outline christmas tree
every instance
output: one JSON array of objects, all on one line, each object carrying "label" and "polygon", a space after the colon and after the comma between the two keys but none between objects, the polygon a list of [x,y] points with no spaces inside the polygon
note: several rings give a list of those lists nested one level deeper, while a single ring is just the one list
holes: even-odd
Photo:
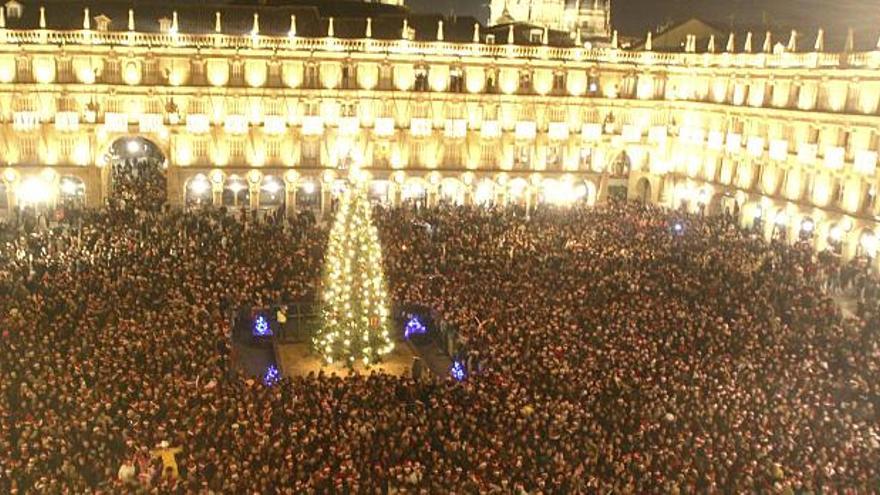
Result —
[{"label": "christmas tree", "polygon": [[359,178],[360,172],[352,168],[347,185],[341,196],[335,220],[330,233],[326,255],[322,291],[322,326],[315,337],[314,344],[328,364],[342,362],[351,367],[357,360],[367,365],[378,362],[382,356],[392,351],[394,346],[389,334],[389,305],[378,233],[371,220],[371,210],[364,182]]}]

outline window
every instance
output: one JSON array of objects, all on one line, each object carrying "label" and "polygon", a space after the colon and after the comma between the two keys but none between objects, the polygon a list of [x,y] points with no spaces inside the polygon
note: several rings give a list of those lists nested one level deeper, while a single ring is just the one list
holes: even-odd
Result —
[{"label": "window", "polygon": [[21,19],[23,12],[23,8],[22,4],[15,0],[11,0],[5,3],[6,15],[8,18]]},{"label": "window", "polygon": [[560,92],[565,91],[565,73],[555,73],[553,80],[553,91]]},{"label": "window", "polygon": [[444,166],[449,167],[460,167],[462,164],[462,146],[453,143],[444,144],[443,161]]},{"label": "window", "polygon": [[318,166],[320,161],[320,141],[315,140],[313,141],[302,141],[302,165],[307,166]]},{"label": "window", "polygon": [[543,30],[539,29],[532,29],[529,34],[529,39],[530,43],[535,44],[541,44],[543,36]]},{"label": "window", "polygon": [[276,139],[272,139],[265,142],[265,152],[267,161],[271,161],[281,157],[281,141]]},{"label": "window", "polygon": [[520,73],[519,84],[519,90],[522,92],[530,92],[532,88],[532,80],[531,75],[528,71],[524,71]]},{"label": "window", "polygon": [[193,157],[195,162],[202,163],[208,161],[209,155],[208,139],[195,139],[193,142]]},{"label": "window", "polygon": [[357,117],[357,105],[354,103],[342,103],[340,107],[341,107],[341,117]]},{"label": "window", "polygon": [[245,157],[245,139],[233,139],[229,141],[229,155],[232,161],[242,161]]},{"label": "window", "polygon": [[464,80],[462,68],[456,67],[450,70],[450,80],[449,91],[453,92],[460,93],[464,91]]},{"label": "window", "polygon": [[390,166],[390,151],[391,147],[389,142],[377,142],[373,144],[373,167],[381,167],[386,168]]},{"label": "window", "polygon": [[493,144],[482,144],[480,151],[480,168],[496,168],[497,152],[497,147]]},{"label": "window", "polygon": [[320,105],[316,102],[306,102],[304,105],[304,116],[313,116],[315,117],[320,116]]},{"label": "window", "polygon": [[428,91],[429,87],[428,82],[428,71],[426,67],[422,66],[417,66],[414,72],[414,91],[419,91],[421,92]]},{"label": "window", "polygon": [[230,73],[228,85],[232,86],[240,86],[244,84],[244,63],[240,60],[234,60],[230,65]]},{"label": "window", "polygon": [[422,166],[424,161],[423,159],[424,155],[423,151],[425,146],[422,142],[410,142],[410,151],[409,162],[411,166]]},{"label": "window", "polygon": [[547,147],[546,166],[547,170],[561,170],[562,166],[563,154],[563,149],[561,145],[555,145]]},{"label": "window", "polygon": [[532,145],[517,145],[514,160],[514,168],[522,170],[527,170],[530,168],[532,151]]},{"label": "window", "polygon": [[38,136],[19,136],[19,158],[23,161],[35,161],[38,157]]},{"label": "window", "polygon": [[316,65],[310,64],[305,67],[305,71],[304,84],[305,88],[319,88],[319,82],[318,69]]}]

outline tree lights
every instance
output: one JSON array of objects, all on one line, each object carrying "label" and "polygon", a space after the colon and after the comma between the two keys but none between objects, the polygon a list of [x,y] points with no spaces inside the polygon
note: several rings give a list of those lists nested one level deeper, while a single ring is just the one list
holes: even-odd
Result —
[{"label": "tree lights", "polygon": [[366,186],[357,167],[353,167],[350,172],[349,179],[341,196],[335,221],[330,233],[326,255],[322,293],[322,327],[315,336],[314,345],[328,364],[341,361],[350,366],[360,360],[365,366],[375,363],[384,355],[392,351],[394,346],[389,334],[389,305],[377,229],[372,223]]}]

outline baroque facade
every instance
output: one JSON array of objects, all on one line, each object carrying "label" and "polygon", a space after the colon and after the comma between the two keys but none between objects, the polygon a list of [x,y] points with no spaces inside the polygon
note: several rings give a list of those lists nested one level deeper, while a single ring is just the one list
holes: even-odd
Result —
[{"label": "baroque facade", "polygon": [[609,38],[611,33],[611,0],[490,0],[490,23],[496,25],[514,22],[530,24],[535,26],[573,33],[579,29],[584,39],[601,38]]},{"label": "baroque facade", "polygon": [[41,9],[37,28],[10,28],[0,15],[0,209],[10,211],[19,205],[52,205],[79,197],[92,206],[103,204],[112,186],[110,168],[120,140],[147,139],[165,155],[169,203],[178,206],[203,204],[328,209],[348,166],[358,163],[373,181],[373,199],[393,203],[404,201],[482,203],[596,202],[615,194],[695,211],[737,213],[744,225],[761,229],[767,237],[808,238],[819,249],[832,248],[845,257],[877,254],[877,165],[880,136],[880,51],[857,53],[669,53],[515,43],[488,43],[476,24],[471,40],[449,41],[440,21],[431,41],[372,38],[370,19],[362,19],[363,35],[357,38],[336,37],[333,18],[319,26],[324,35],[303,36],[293,16],[282,33],[261,33],[259,12],[253,15],[249,32],[225,33],[219,12],[214,32],[186,33],[174,12],[161,32],[139,32],[130,13],[127,29],[98,29],[102,21],[85,12],[81,29],[49,30]]}]

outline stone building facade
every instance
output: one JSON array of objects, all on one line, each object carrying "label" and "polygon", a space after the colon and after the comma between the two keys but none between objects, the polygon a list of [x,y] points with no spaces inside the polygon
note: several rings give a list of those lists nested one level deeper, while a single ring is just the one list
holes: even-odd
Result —
[{"label": "stone building facade", "polygon": [[78,195],[87,205],[100,206],[110,191],[112,148],[120,140],[147,139],[161,150],[167,170],[169,203],[180,206],[210,203],[230,206],[328,209],[348,166],[358,164],[371,176],[374,200],[386,202],[537,203],[597,202],[616,195],[709,213],[735,211],[744,225],[760,227],[766,236],[806,237],[819,249],[832,248],[845,257],[876,254],[880,204],[877,200],[880,128],[880,51],[857,53],[664,53],[562,46],[489,43],[475,24],[471,40],[449,40],[441,20],[431,40],[374,38],[370,19],[362,19],[362,36],[344,39],[335,35],[333,18],[322,20],[323,35],[303,35],[295,17],[285,21],[284,32],[262,32],[257,11],[247,32],[225,33],[219,12],[214,32],[185,33],[174,11],[164,31],[139,32],[132,13],[127,24],[116,19],[109,25],[85,12],[81,29],[48,29],[42,12],[35,28],[12,28],[0,17],[0,214],[22,205],[54,205]]}]

